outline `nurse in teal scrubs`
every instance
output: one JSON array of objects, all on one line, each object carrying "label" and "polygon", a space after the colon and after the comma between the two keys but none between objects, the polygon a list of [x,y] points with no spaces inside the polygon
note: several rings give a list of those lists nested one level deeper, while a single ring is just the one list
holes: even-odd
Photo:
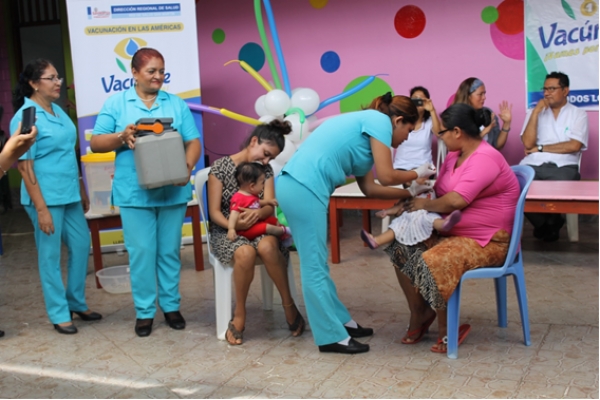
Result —
[{"label": "nurse in teal scrubs", "polygon": [[[60,96],[61,80],[54,66],[47,60],[37,59],[28,64],[20,75],[18,84],[13,93],[13,105],[16,111],[10,125],[11,132],[15,132],[22,118],[22,109],[35,106],[38,135],[36,142],[19,160],[19,170],[23,178],[21,189],[21,202],[33,223],[41,282],[48,316],[57,331],[63,334],[77,334],[77,329],[72,322],[72,313],[77,314],[83,321],[94,321],[103,318],[100,314],[90,311],[85,300],[85,284],[90,246],[90,235],[84,214],[89,208],[89,201],[79,171],[75,149],[77,137],[76,128],[67,114],[54,103]],[[63,284],[60,261],[61,239],[68,249],[68,276],[66,290]]]},{"label": "nurse in teal scrubs", "polygon": [[133,151],[136,139],[134,122],[141,118],[166,117],[173,118],[173,127],[181,134],[185,145],[186,163],[190,174],[200,156],[201,150],[198,131],[189,108],[181,98],[160,90],[165,77],[164,58],[156,49],[142,48],[135,53],[131,62],[133,77],[136,83],[134,87],[111,96],[105,103],[97,118],[91,141],[91,149],[95,152],[116,151],[115,170],[112,192],[113,204],[120,207],[126,249],[129,253],[132,293],[136,311],[135,333],[141,337],[151,334],[157,299],[168,325],[173,329],[184,329],[186,324],[180,312],[180,298],[179,287],[181,263],[180,250],[182,230],[187,204],[193,197],[190,183],[180,186],[169,185],[153,189],[143,189],[138,182]]},{"label": "nurse in teal scrubs", "polygon": [[[282,170],[276,184],[276,197],[293,233],[294,241],[299,255],[303,293],[309,321],[315,342],[321,352],[333,352],[349,354],[369,351],[369,346],[353,339],[372,335],[374,330],[358,325],[338,297],[334,283],[331,278],[327,261],[327,216],[330,196],[337,186],[344,184],[347,176],[354,175],[362,192],[367,196],[388,199],[408,198],[411,194],[407,190],[385,187],[405,183],[420,177],[428,177],[436,172],[428,163],[412,171],[393,170],[390,146],[395,148],[407,138],[418,117],[418,111],[409,98],[404,96],[393,96],[388,93],[375,99],[367,110],[349,113],[327,120],[310,135]],[[372,169],[374,165],[380,185],[375,183]]]}]

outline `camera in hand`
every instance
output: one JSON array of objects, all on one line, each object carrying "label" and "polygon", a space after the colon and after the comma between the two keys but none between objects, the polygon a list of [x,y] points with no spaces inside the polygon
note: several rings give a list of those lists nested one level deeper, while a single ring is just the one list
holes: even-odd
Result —
[{"label": "camera in hand", "polygon": [[31,132],[33,127],[35,124],[35,115],[36,111],[34,106],[32,106],[27,108],[22,111],[22,118],[21,129],[20,134],[27,134]]},{"label": "camera in hand", "polygon": [[415,106],[423,106],[424,102],[423,103],[423,99],[419,98],[411,98],[411,100]]}]

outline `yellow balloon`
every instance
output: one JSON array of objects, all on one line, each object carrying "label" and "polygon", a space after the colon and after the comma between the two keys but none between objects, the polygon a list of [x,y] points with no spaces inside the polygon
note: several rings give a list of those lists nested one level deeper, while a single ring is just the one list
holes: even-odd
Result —
[{"label": "yellow balloon", "polygon": [[257,125],[262,125],[262,122],[256,119],[239,114],[228,110],[221,107],[220,111],[222,115],[235,120],[252,125],[258,126]]},{"label": "yellow balloon", "polygon": [[258,83],[262,85],[267,91],[269,91],[273,90],[273,89],[265,79],[255,70],[248,64],[244,61],[236,60],[232,60],[224,64],[225,66],[232,62],[238,62],[243,69],[256,79]]}]

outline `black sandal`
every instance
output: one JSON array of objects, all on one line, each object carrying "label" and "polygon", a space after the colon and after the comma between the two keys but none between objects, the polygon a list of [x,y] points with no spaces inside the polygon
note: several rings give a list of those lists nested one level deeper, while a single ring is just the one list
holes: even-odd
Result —
[{"label": "black sandal", "polygon": [[303,317],[298,309],[295,305],[294,303],[287,305],[283,305],[283,307],[289,307],[293,306],[296,308],[297,314],[295,319],[293,323],[291,324],[286,322],[288,325],[289,330],[292,332],[294,337],[298,337],[302,335],[305,329],[306,325],[305,321]]},{"label": "black sandal", "polygon": [[[244,327],[240,332],[234,325],[232,320],[228,323],[228,328],[226,334],[226,341],[231,345],[239,345],[243,344],[243,333],[245,329]],[[235,341],[233,342],[229,341],[227,333],[231,333]],[[239,343],[235,342],[238,340],[242,341]]]}]

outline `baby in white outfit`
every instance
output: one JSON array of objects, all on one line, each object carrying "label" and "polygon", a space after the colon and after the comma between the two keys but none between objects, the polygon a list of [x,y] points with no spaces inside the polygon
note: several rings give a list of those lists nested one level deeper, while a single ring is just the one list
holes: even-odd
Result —
[{"label": "baby in white outfit", "polygon": [[[376,215],[381,218],[388,216],[398,216],[390,224],[388,230],[375,237],[363,229],[360,236],[371,249],[375,249],[383,245],[391,243],[394,239],[403,244],[408,245],[414,245],[423,241],[430,237],[434,229],[439,232],[447,232],[459,222],[461,218],[461,212],[457,209],[444,218],[440,215],[436,213],[423,210],[419,210],[412,212],[404,212],[404,204],[398,204],[391,208],[379,211]],[[435,199],[436,197],[432,187],[431,181],[426,181],[419,183],[415,180],[407,190],[415,197],[422,198]]]}]

